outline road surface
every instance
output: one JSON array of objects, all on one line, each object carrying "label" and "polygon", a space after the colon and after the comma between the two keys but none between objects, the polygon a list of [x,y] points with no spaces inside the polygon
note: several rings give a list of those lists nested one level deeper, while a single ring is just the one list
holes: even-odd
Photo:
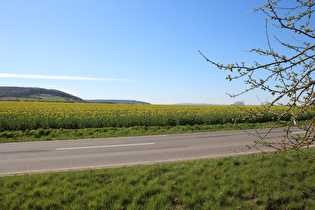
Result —
[{"label": "road surface", "polygon": [[[111,138],[72,140],[46,141],[11,143],[6,143],[0,144],[0,176],[30,173],[39,173],[51,171],[62,171],[126,166],[130,165],[149,164],[164,162],[209,158],[238,155],[259,152],[258,150],[254,149],[247,151],[245,145],[251,145],[255,138],[247,134],[243,131],[227,131],[223,132],[211,132],[188,134],[178,134],[149,136],[129,137]],[[282,129],[278,129],[272,132],[274,136],[280,139],[283,134]],[[263,129],[259,132],[265,132]]]}]

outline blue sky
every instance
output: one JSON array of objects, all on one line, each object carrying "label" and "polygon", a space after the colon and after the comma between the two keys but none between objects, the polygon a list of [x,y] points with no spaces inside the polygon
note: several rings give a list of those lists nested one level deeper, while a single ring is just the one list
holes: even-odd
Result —
[{"label": "blue sky", "polygon": [[102,0],[48,0],[44,1],[34,0],[0,0],[0,86],[40,87],[65,91],[85,99],[128,99],[145,101],[154,104],[197,103],[228,104],[242,100],[247,104],[258,104],[262,101],[270,101],[271,97],[259,90],[231,99],[226,93],[238,93],[246,88],[242,80],[231,82],[224,80],[228,73],[218,69],[206,62],[198,52],[199,49],[209,58],[220,63],[251,62],[259,57],[246,51],[255,47],[266,48],[265,17],[262,13],[249,12],[255,7],[259,6],[264,1],[254,0],[222,0],[218,1],[202,0]]}]

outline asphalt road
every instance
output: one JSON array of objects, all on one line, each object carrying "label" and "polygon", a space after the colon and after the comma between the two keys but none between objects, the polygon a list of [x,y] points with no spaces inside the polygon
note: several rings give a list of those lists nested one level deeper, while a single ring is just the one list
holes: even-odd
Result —
[{"label": "asphalt road", "polygon": [[[39,173],[51,171],[60,171],[77,170],[93,168],[117,167],[130,165],[149,164],[163,162],[210,158],[238,155],[259,152],[257,149],[246,150],[245,145],[250,145],[256,139],[242,131],[226,131],[224,132],[212,132],[188,134],[181,134],[148,136],[132,137],[110,138],[75,140],[26,142],[16,143],[6,143],[0,144],[0,176],[30,173]],[[283,134],[282,129],[278,129],[273,132],[273,136],[280,139]],[[261,134],[266,131],[260,130]]]}]

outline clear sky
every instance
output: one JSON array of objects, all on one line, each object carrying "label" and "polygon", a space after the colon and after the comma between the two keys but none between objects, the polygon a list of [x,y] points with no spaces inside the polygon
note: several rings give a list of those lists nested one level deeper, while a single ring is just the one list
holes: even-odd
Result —
[{"label": "clear sky", "polygon": [[208,58],[221,63],[250,62],[258,57],[246,51],[255,47],[266,48],[265,17],[262,13],[249,12],[264,2],[259,0],[223,0],[217,1],[205,0],[46,0],[0,0],[0,86],[12,86],[37,87],[61,90],[85,99],[122,99],[139,100],[155,104],[196,103],[229,104],[242,100],[247,104],[258,104],[271,98],[259,90],[236,98],[230,98],[226,93],[238,93],[246,87],[242,80],[233,82],[224,80],[228,73],[218,69],[206,62],[198,52],[200,49]]}]

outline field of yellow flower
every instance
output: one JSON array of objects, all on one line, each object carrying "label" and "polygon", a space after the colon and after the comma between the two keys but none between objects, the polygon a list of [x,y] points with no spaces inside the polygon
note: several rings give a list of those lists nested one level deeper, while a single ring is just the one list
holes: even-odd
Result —
[{"label": "field of yellow flower", "polygon": [[[90,128],[113,127],[150,126],[166,126],[185,125],[208,124],[217,124],[232,123],[234,118],[242,119],[246,119],[249,113],[242,107],[230,106],[207,106],[185,105],[148,105],[114,104],[73,103],[32,102],[24,102],[0,101],[0,132],[5,131],[38,129],[41,128],[46,129],[51,128],[55,129],[62,128],[69,129]],[[263,122],[272,120],[276,116],[269,115],[254,120]],[[247,105],[246,110],[251,109],[256,112],[263,110],[263,107],[257,106],[248,107]],[[281,106],[272,108],[277,112],[283,111],[286,108]]]}]

